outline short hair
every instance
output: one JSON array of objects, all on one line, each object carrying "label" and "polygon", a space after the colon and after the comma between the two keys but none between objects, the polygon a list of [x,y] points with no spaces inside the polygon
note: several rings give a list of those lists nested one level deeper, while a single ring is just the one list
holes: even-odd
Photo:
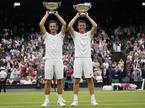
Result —
[{"label": "short hair", "polygon": [[84,20],[80,20],[79,19],[78,24],[81,23],[86,23],[86,21]]},{"label": "short hair", "polygon": [[56,20],[51,20],[47,23],[50,25],[50,23],[55,23],[57,27],[58,25],[58,24]]}]

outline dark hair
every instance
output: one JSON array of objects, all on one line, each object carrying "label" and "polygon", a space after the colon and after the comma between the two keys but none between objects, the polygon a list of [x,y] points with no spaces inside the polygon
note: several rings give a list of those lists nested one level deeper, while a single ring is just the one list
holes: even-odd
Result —
[{"label": "dark hair", "polygon": [[55,23],[57,27],[58,25],[57,21],[53,20],[51,20],[47,23],[50,25],[50,23]]},{"label": "dark hair", "polygon": [[84,20],[80,20],[79,19],[78,24],[81,23],[86,23],[86,21]]}]

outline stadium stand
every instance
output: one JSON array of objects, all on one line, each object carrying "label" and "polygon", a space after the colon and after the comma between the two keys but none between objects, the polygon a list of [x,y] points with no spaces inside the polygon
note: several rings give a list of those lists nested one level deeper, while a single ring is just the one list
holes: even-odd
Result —
[{"label": "stadium stand", "polygon": [[[104,3],[106,0],[98,0],[96,1],[90,0],[92,3],[92,8],[90,11],[90,15],[94,18],[98,25],[97,33],[95,35],[92,41],[92,56],[94,68],[94,74],[96,69],[98,69],[96,76],[101,73],[103,69],[109,69],[109,77],[108,84],[111,84],[113,82],[141,82],[143,78],[142,76],[145,72],[145,23],[144,19],[145,19],[144,13],[145,8],[140,7],[137,0],[133,0],[126,1],[116,0],[116,2],[112,0],[108,0],[108,4]],[[41,83],[43,85],[44,81],[43,76],[44,78],[44,63],[43,59],[44,53],[44,49],[43,40],[39,32],[38,23],[41,17],[44,13],[45,9],[42,5],[41,0],[36,1],[32,0],[28,2],[23,0],[21,2],[22,6],[20,7],[14,8],[13,5],[14,0],[5,0],[3,4],[4,5],[0,4],[0,53],[0,65],[5,66],[8,74],[8,78],[7,83],[9,88],[11,88],[10,85],[19,85],[20,89],[24,84],[26,88],[29,87],[25,85],[32,85],[31,87],[37,87],[33,85]],[[66,32],[63,49],[64,50],[63,55],[64,67],[65,79],[64,81],[66,88],[72,88],[73,81],[72,81],[74,53],[74,45],[70,33]],[[62,7],[60,7],[60,12],[66,20],[68,22],[73,14],[75,14],[75,11],[72,7],[72,5],[81,1],[66,0],[62,0]],[[71,7],[72,12],[68,12],[67,9]],[[128,8],[128,3],[130,3],[130,10]],[[33,9],[31,8],[32,4],[34,6]],[[136,13],[132,12],[136,9]],[[85,83],[85,79],[81,81]],[[114,7],[116,10],[112,11]],[[95,84],[101,85],[96,82]],[[84,86],[82,83],[82,87]],[[89,24],[88,27],[89,30]]]}]

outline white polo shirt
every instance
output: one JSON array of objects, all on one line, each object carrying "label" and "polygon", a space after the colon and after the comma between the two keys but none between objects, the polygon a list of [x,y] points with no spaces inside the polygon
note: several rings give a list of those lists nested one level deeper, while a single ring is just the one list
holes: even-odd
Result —
[{"label": "white polo shirt", "polygon": [[74,33],[74,37],[73,35],[74,39],[73,37],[74,42],[75,46],[75,57],[82,58],[90,58],[91,56],[91,40],[92,34],[91,36],[91,31],[89,31],[83,34],[80,33],[75,31]]},{"label": "white polo shirt", "polygon": [[47,32],[43,35],[43,36],[45,47],[45,59],[62,59],[62,51],[63,41],[63,37],[61,33],[61,32],[57,34],[54,36]]}]

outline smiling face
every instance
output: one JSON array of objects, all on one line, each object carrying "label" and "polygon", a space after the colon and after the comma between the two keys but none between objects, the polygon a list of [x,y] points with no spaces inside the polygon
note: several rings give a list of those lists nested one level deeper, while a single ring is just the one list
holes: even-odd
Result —
[{"label": "smiling face", "polygon": [[58,26],[56,21],[52,20],[49,22],[49,29],[51,34],[56,34],[58,29]]},{"label": "smiling face", "polygon": [[78,29],[80,33],[85,33],[86,29],[86,22],[84,20],[80,20],[79,22],[78,20]]}]

